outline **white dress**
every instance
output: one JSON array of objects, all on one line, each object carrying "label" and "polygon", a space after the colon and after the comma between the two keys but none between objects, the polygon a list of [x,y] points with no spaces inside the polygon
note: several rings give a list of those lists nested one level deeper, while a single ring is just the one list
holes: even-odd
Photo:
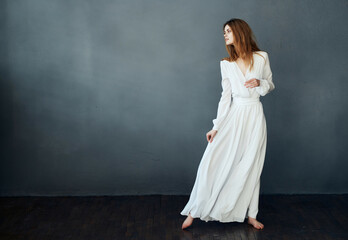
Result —
[{"label": "white dress", "polygon": [[[252,70],[248,69],[245,76],[236,63],[224,60],[220,62],[222,81],[222,91],[220,100],[218,105],[217,116],[213,121],[213,129],[218,130],[212,142],[208,144],[199,165],[194,185],[188,202],[180,214],[186,216],[190,213],[193,218],[199,218],[205,221],[236,222],[243,222],[249,216],[255,219],[258,212],[260,178],[264,163],[266,151],[267,134],[266,123],[260,96],[264,96],[275,88],[272,79],[272,74],[267,52],[258,51],[253,53],[254,66]],[[260,79],[260,86],[248,89],[243,83],[252,78]]]}]

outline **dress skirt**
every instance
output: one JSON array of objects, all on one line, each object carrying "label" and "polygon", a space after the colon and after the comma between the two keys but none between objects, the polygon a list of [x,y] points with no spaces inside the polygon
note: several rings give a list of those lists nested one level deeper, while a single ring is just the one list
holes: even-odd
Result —
[{"label": "dress skirt", "polygon": [[180,214],[186,216],[190,213],[193,218],[199,218],[205,221],[236,222],[243,222],[249,216],[255,219],[258,212],[259,195],[260,187],[260,178],[264,163],[266,151],[267,137],[266,121],[262,104],[259,98],[250,98],[234,97],[225,120],[211,143],[209,141],[199,165],[194,185],[188,202]]}]

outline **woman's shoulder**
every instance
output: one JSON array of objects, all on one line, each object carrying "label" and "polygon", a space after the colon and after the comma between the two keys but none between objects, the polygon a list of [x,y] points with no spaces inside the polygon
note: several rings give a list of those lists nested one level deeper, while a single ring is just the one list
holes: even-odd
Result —
[{"label": "woman's shoulder", "polygon": [[260,54],[265,57],[266,56],[269,54],[265,51],[261,50],[259,51],[253,51],[255,52],[253,53]]},{"label": "woman's shoulder", "polygon": [[257,57],[253,59],[259,59],[264,61],[265,63],[268,57],[268,53],[265,51],[259,50],[261,51],[255,51],[254,54],[254,58],[255,56]]},{"label": "woman's shoulder", "polygon": [[[265,51],[261,50],[257,51],[255,51],[254,50],[253,55],[258,55],[263,57],[267,57],[268,55],[269,54]],[[220,62],[221,64],[225,62],[230,63],[232,62],[229,60],[229,57],[225,57],[221,59],[220,58]]]},{"label": "woman's shoulder", "polygon": [[227,59],[229,58],[222,58],[220,61],[220,67],[225,69],[228,65],[228,64],[232,63]]},{"label": "woman's shoulder", "polygon": [[220,61],[220,63],[226,62],[230,62],[228,57],[224,57],[226,58],[222,58]]}]

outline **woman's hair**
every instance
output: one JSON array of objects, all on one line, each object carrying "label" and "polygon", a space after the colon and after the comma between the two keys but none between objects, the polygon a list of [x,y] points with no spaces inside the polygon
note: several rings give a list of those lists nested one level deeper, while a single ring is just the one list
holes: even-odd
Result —
[{"label": "woman's hair", "polygon": [[[254,34],[248,24],[242,19],[233,18],[223,24],[223,32],[224,32],[226,25],[230,26],[234,37],[233,41],[234,43],[230,45],[226,45],[226,47],[229,57],[224,58],[221,60],[233,61],[237,60],[240,56],[245,62],[250,64],[250,69],[252,69],[254,64],[253,57],[253,52],[260,51],[259,47],[257,45]],[[258,55],[262,56],[261,54]]]}]

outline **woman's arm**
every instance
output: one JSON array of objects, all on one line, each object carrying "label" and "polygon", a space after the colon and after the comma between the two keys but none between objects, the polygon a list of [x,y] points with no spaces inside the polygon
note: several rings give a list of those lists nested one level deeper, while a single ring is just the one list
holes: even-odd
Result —
[{"label": "woman's arm", "polygon": [[224,65],[222,61],[220,61],[221,76],[222,78],[221,82],[222,88],[221,96],[220,100],[218,104],[217,117],[212,121],[213,123],[213,130],[218,130],[226,118],[227,115],[229,110],[232,99],[231,100],[232,95],[232,91],[230,82],[229,78],[227,78],[226,74],[226,70]]},{"label": "woman's arm", "polygon": [[266,51],[265,58],[265,63],[263,71],[262,78],[258,80],[260,80],[260,85],[256,87],[255,88],[258,93],[262,96],[264,96],[270,92],[275,89],[275,86],[272,79],[272,72],[270,67],[270,63],[268,55],[268,54]]}]

